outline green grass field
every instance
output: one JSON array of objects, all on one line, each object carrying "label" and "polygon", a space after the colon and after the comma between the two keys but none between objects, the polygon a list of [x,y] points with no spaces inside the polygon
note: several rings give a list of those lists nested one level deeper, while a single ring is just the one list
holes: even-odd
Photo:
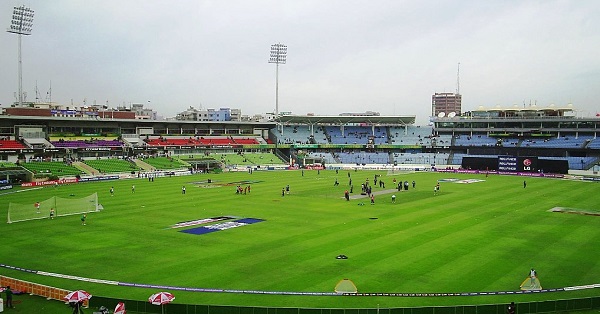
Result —
[{"label": "green grass field", "polygon": [[[534,266],[545,289],[600,283],[600,260],[598,256],[600,233],[600,216],[548,212],[553,206],[600,213],[599,184],[595,183],[543,178],[527,178],[527,187],[523,188],[523,177],[445,174],[441,173],[389,173],[385,171],[350,171],[356,196],[361,183],[379,173],[389,189],[393,188],[392,179],[416,181],[416,188],[397,193],[396,205],[391,203],[390,193],[375,196],[375,205],[370,205],[367,199],[342,199],[348,183],[347,171],[320,171],[293,171],[209,174],[157,179],[153,182],[141,179],[79,184],[0,195],[0,215],[5,218],[9,202],[31,203],[54,196],[81,198],[97,191],[104,210],[89,214],[86,226],[81,226],[79,215],[0,225],[4,244],[0,254],[0,263],[31,269],[106,280],[199,288],[315,292],[332,292],[337,282],[345,278],[351,279],[361,292],[441,292],[515,291]],[[449,297],[383,297],[295,296],[171,291],[177,296],[176,303],[297,307],[353,308],[400,307],[463,304],[484,304],[564,299],[599,295],[598,289],[506,296]],[[0,274],[66,289],[85,289],[94,295],[118,298],[144,300],[158,289],[119,287],[37,275],[1,268]],[[266,220],[252,225],[201,235],[187,234],[168,227],[180,222],[225,215]],[[485,181],[467,184],[441,181],[441,193],[433,196],[433,187],[440,179],[477,179]],[[248,195],[235,195],[235,186],[242,183],[253,187]],[[289,183],[290,195],[281,196],[281,190]],[[340,253],[349,256],[347,260],[335,259]],[[108,193],[111,185],[116,189],[113,197]],[[186,195],[180,194],[183,184],[187,189]],[[374,185],[374,193],[385,190]],[[135,194],[130,193],[132,183],[136,186]],[[337,177],[341,186],[333,186]]]}]

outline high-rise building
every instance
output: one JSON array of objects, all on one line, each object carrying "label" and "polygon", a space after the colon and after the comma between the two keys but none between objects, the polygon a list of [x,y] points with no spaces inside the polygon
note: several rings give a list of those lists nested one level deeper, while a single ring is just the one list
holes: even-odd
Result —
[{"label": "high-rise building", "polygon": [[455,93],[435,93],[432,97],[432,116],[439,116],[443,111],[443,115],[447,115],[453,112],[456,116],[461,114],[461,103],[462,95]]}]

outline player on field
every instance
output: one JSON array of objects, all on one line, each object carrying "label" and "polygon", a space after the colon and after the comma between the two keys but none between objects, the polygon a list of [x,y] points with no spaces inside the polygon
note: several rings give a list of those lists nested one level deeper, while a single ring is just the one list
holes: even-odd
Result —
[{"label": "player on field", "polygon": [[537,276],[537,273],[535,269],[533,268],[531,268],[529,276],[530,276],[532,286],[535,282],[535,280]]}]

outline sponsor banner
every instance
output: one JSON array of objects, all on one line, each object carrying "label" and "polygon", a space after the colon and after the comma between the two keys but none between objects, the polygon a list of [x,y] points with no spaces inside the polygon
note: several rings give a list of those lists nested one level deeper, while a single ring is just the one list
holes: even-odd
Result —
[{"label": "sponsor banner", "polygon": [[453,178],[449,178],[445,179],[441,179],[437,180],[439,182],[454,182],[459,181],[459,179]]},{"label": "sponsor banner", "polygon": [[590,284],[592,285],[588,285],[576,286],[562,288],[565,290],[563,291],[569,291],[580,290],[589,289],[600,288],[600,284]]},{"label": "sponsor banner", "polygon": [[294,147],[300,149],[313,148],[317,148],[320,146],[317,144],[293,144]]},{"label": "sponsor banner", "polygon": [[[600,288],[600,284],[592,284],[559,288],[520,291],[493,291],[471,292],[465,292],[445,293],[441,292],[435,293],[413,293],[403,292],[391,293],[387,292],[359,293],[312,292],[278,291],[248,290],[226,289],[204,288],[185,287],[162,285],[145,284],[122,282],[82,277],[27,269],[4,264],[0,264],[0,267],[8,269],[21,271],[41,275],[95,283],[133,287],[186,291],[197,292],[210,292],[225,293],[248,294],[288,295],[336,296],[378,296],[401,297],[441,297],[448,296],[452,297],[457,296],[483,296],[508,295],[555,292],[583,290]],[[248,218],[251,220],[260,220],[258,219]]]},{"label": "sponsor banner", "polygon": [[511,175],[521,176],[536,177],[560,178],[566,177],[562,174],[541,173],[535,172],[500,172],[496,171],[478,170],[454,169],[440,169],[436,168],[435,171],[438,172],[452,173],[473,174],[488,174]]},{"label": "sponsor banner", "polygon": [[599,182],[600,181],[600,177],[583,177],[582,180],[587,181],[595,181]]},{"label": "sponsor banner", "polygon": [[0,190],[6,190],[11,189],[14,187],[11,185],[3,185],[5,186],[0,186]]},{"label": "sponsor banner", "polygon": [[118,285],[117,281],[104,280],[100,279],[88,278],[84,277],[61,274],[48,272],[38,271],[37,274],[45,276],[74,280],[88,282],[113,285]]},{"label": "sponsor banner", "polygon": [[148,146],[146,147],[134,147],[133,150],[136,151],[145,151],[143,150],[150,151],[155,151],[163,148],[156,147],[152,147]]},{"label": "sponsor banner", "polygon": [[195,220],[177,223],[169,227],[172,228],[179,228],[186,227],[203,224],[212,223],[225,220],[232,219],[234,218],[232,217],[227,216],[223,216],[219,217],[207,218],[203,219]]},{"label": "sponsor banner", "polygon": [[37,271],[29,269],[18,267],[8,265],[4,264],[0,264],[0,267],[6,268],[8,269],[21,271],[29,273],[37,273]]},{"label": "sponsor banner", "polygon": [[58,115],[56,114],[65,115],[70,115],[72,116],[77,114],[79,112],[75,110],[67,110],[51,109],[50,111],[52,115]]},{"label": "sponsor banner", "polygon": [[264,220],[260,219],[250,218],[246,218],[238,220],[211,225],[179,231],[181,232],[199,235],[204,234],[240,227],[264,221]]},{"label": "sponsor banner", "polygon": [[20,185],[23,187],[46,186],[51,185],[60,184],[77,183],[79,180],[76,178],[66,178],[68,179],[52,180],[37,182],[25,182]]},{"label": "sponsor banner", "polygon": [[89,177],[81,178],[80,177],[79,182],[87,182],[98,181],[115,180],[119,179],[119,176],[117,175],[113,175],[111,176],[107,176]]},{"label": "sponsor banner", "polygon": [[473,179],[467,179],[463,180],[458,180],[453,183],[468,184],[481,182],[485,182],[485,180]]},{"label": "sponsor banner", "polygon": [[117,148],[115,147],[86,147],[82,148],[78,148],[75,150],[80,151],[109,151],[114,150]]},{"label": "sponsor banner", "polygon": [[517,171],[522,172],[537,172],[538,168],[537,165],[538,161],[538,157],[518,157],[518,166]]},{"label": "sponsor banner", "polygon": [[513,171],[513,172],[517,171],[518,161],[517,157],[513,156],[499,156],[498,159],[498,170],[501,171]]}]

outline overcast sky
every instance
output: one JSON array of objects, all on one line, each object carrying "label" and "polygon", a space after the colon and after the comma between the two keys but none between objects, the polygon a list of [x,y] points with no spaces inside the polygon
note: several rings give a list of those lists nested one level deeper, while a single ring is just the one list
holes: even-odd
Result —
[{"label": "overcast sky", "polygon": [[426,124],[431,111],[431,95],[436,92],[455,92],[457,88],[457,70],[460,62],[460,92],[463,96],[463,111],[486,107],[531,104],[565,106],[571,102],[583,117],[600,111],[600,0],[551,1],[493,0],[449,1],[257,0],[173,1],[135,0],[27,0],[23,1],[1,0],[0,5],[0,102],[4,108],[13,102],[18,88],[18,36],[4,31],[10,25],[13,7],[24,4],[35,11],[33,33],[22,40],[23,86],[29,100],[36,100],[36,82],[41,100],[45,100],[51,85],[52,101],[64,104],[108,104],[112,107],[142,102],[167,118],[192,106],[199,108],[240,108],[244,114],[275,112],[275,65],[268,63],[271,44],[279,42],[288,46],[287,64],[279,66],[279,110],[300,114],[336,115],[343,112],[377,111],[384,115],[417,115],[417,124]]}]

